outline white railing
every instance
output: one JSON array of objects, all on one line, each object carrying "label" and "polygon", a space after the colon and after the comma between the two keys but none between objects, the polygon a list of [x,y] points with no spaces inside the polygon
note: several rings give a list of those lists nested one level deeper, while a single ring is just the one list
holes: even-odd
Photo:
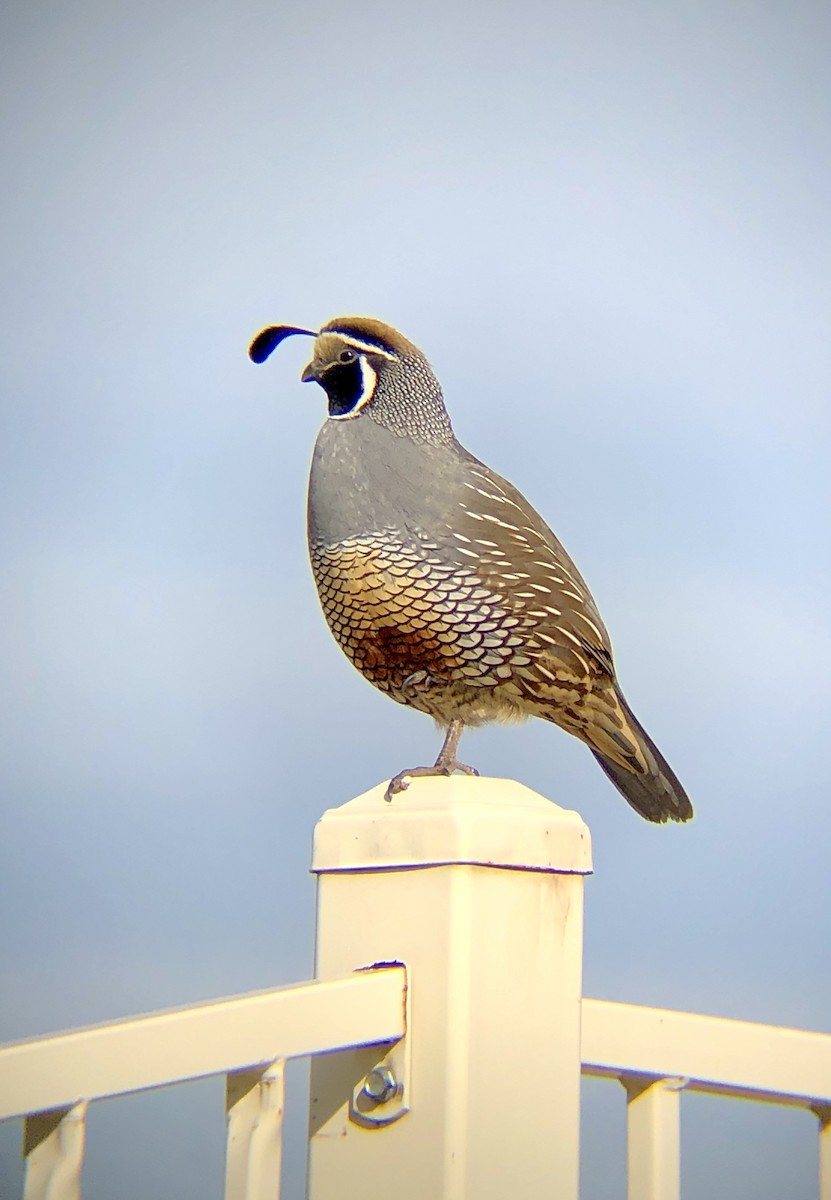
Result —
[{"label": "white railing", "polygon": [[317,981],[40,1038],[0,1048],[0,1119],[24,1117],[25,1200],[79,1200],[87,1104],[101,1099],[212,1075],[226,1075],[226,1200],[275,1200],[279,1197],[284,1061],[311,1054],[309,1200],[349,1200],[367,1195],[367,1180],[391,1180],[397,1200],[496,1200],[521,1195],[577,1200],[580,1074],[616,1078],[625,1087],[628,1119],[628,1193],[631,1200],[678,1200],[680,1193],[680,1095],[687,1089],[804,1108],[820,1119],[820,1200],[831,1200],[831,1036],[581,998],[583,876],[591,870],[589,833],[579,817],[506,780],[420,780],[388,806],[380,788],[324,816],[316,831],[313,869],[318,875]]},{"label": "white railing", "polygon": [[25,1200],[75,1200],[79,1195],[86,1112],[89,1102],[218,1074],[226,1075],[227,1148],[226,1153],[226,1196],[257,1200],[278,1196],[284,1099],[283,1070],[286,1059],[361,1045],[399,1041],[405,1033],[406,974],[403,967],[387,967],[328,982],[311,982],[148,1015],[14,1044],[0,1049],[0,1120],[24,1116],[24,1151],[27,1162]]},{"label": "white railing", "polygon": [[677,1200],[680,1194],[680,1092],[685,1091],[716,1094],[806,1109],[819,1120],[819,1200],[831,1199],[831,1035],[680,1012],[583,999],[581,1051],[584,1075],[619,1079],[627,1091],[628,1187],[630,1200]]}]

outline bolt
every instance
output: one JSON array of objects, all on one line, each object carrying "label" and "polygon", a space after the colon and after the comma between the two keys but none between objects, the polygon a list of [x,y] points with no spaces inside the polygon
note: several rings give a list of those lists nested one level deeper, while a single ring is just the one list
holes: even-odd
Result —
[{"label": "bolt", "polygon": [[374,1103],[378,1105],[385,1104],[398,1093],[399,1086],[392,1070],[386,1066],[373,1068],[366,1076],[363,1087],[364,1094]]}]

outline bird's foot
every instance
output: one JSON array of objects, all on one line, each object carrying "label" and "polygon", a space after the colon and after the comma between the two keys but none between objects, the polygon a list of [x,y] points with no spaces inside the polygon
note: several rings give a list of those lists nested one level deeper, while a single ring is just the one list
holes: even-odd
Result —
[{"label": "bird's foot", "polygon": [[422,669],[412,673],[405,678],[401,684],[402,691],[415,693],[420,685],[424,685],[425,689],[429,689],[433,685],[434,681],[427,671]]},{"label": "bird's foot", "polygon": [[384,794],[384,798],[387,802],[391,802],[394,795],[406,790],[413,778],[443,776],[448,777],[457,771],[468,776],[478,776],[479,772],[471,766],[459,762],[454,758],[445,761],[441,755],[434,765],[409,768],[400,772],[391,779]]}]

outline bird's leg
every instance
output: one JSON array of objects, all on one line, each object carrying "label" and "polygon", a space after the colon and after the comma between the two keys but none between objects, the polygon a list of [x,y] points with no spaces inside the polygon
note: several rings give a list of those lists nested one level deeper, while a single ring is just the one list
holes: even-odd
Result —
[{"label": "bird's leg", "polygon": [[454,771],[473,776],[478,775],[478,771],[473,767],[459,762],[456,757],[459,741],[464,728],[463,720],[456,718],[450,722],[441,750],[434,765],[409,768],[400,772],[392,778],[385,792],[385,801],[390,802],[395,794],[404,790],[409,786],[410,779],[415,777],[450,776]]},{"label": "bird's leg", "polygon": [[434,766],[437,772],[448,775],[457,770],[464,774],[471,775],[479,774],[475,769],[459,762],[456,757],[458,746],[464,727],[463,721],[457,718],[451,721],[448,727],[443,745]]}]

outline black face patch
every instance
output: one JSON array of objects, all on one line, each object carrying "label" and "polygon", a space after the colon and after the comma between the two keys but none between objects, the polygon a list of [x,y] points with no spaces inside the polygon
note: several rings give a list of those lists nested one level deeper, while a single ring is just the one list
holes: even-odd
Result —
[{"label": "black face patch", "polygon": [[328,397],[328,409],[330,416],[335,417],[347,415],[355,409],[363,397],[364,381],[360,359],[347,363],[337,363],[327,369],[320,379],[321,386],[325,389]]}]

